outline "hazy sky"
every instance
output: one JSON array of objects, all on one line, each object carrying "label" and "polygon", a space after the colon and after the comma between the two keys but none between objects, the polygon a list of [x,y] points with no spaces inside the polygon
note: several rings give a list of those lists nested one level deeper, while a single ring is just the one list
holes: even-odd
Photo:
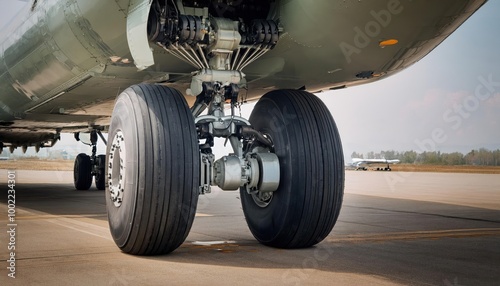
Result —
[{"label": "hazy sky", "polygon": [[[432,150],[436,144],[435,149],[447,152],[454,151],[467,152],[474,148],[486,147],[492,149],[500,148],[500,29],[500,0],[490,0],[454,33],[424,59],[398,74],[375,83],[319,95],[325,102],[333,114],[342,137],[345,155],[348,159],[353,151],[364,152],[386,150],[415,150],[419,152]],[[498,83],[490,90],[483,89],[483,81],[490,81]],[[478,96],[475,89],[479,89]],[[455,107],[462,105],[461,109]]]},{"label": "hazy sky", "polygon": [[[414,150],[420,152],[434,149],[449,152],[454,151],[467,152],[473,148],[485,147],[492,149],[500,148],[500,16],[500,0],[491,0],[443,43],[420,62],[396,75],[372,84],[325,93],[319,95],[325,102],[333,114],[342,137],[345,156],[349,162],[352,151],[362,152],[386,150]],[[20,7],[28,3],[17,0],[0,0],[1,6]],[[0,12],[0,27],[4,26],[12,14],[6,15],[3,8]],[[71,146],[72,139],[65,139],[59,146]],[[72,147],[82,151],[89,149],[79,144]],[[496,83],[485,88],[483,83],[489,81]]]}]

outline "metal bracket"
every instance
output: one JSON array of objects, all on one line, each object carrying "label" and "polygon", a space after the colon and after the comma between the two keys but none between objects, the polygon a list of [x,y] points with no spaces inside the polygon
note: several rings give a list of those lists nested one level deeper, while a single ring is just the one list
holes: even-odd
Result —
[{"label": "metal bracket", "polygon": [[214,181],[213,178],[214,154],[210,154],[200,153],[201,168],[199,194],[206,194],[211,193],[211,182]]},{"label": "metal bracket", "polygon": [[[245,136],[254,138],[264,146],[272,148],[272,142],[262,134],[252,128],[250,123],[247,119],[234,115],[234,109],[237,102],[239,87],[235,84],[226,84],[201,82],[204,93],[198,94],[197,103],[192,110],[193,114],[198,114],[208,106],[208,98],[212,98],[209,108],[208,114],[195,118],[195,124],[200,138],[211,139],[215,137],[221,137],[229,140],[233,149],[234,153],[215,161],[210,149],[213,143],[204,143],[201,147],[200,194],[209,193],[211,186],[218,186],[224,190],[234,190],[242,186],[250,193],[272,197],[269,193],[276,191],[279,185],[280,177],[280,170],[278,157],[262,148],[262,152],[252,153],[244,156],[242,140]],[[228,116],[224,115],[224,103],[230,99],[232,115]]]},{"label": "metal bracket", "polygon": [[202,92],[206,92],[203,85],[205,83],[219,83],[222,87],[232,85],[230,84],[239,85],[242,81],[245,76],[245,74],[239,71],[231,70],[221,70],[203,69],[193,75],[190,87],[186,92],[188,95],[195,96],[202,94]]}]

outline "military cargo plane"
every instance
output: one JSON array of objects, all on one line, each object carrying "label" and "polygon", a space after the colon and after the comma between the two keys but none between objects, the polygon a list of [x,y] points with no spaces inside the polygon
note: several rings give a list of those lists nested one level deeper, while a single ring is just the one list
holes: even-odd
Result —
[{"label": "military cargo plane", "polygon": [[[342,89],[383,79],[412,65],[428,54],[484,4],[486,0],[376,0],[370,1],[338,0],[31,0],[3,31],[0,44],[0,148],[52,147],[63,133],[75,133],[75,138],[91,145],[90,155],[81,154],[75,159],[74,177],[75,189],[88,191],[95,177],[96,188],[105,190],[110,231],[118,247],[127,253],[139,255],[169,254],[183,243],[194,220],[198,196],[210,192],[212,185],[225,190],[240,190],[243,209],[249,228],[257,240],[268,246],[283,248],[301,248],[317,244],[331,232],[340,212],[344,187],[344,166],[341,142],[334,120],[326,107],[312,92]],[[225,138],[235,152],[218,159],[213,155],[214,138]],[[238,116],[238,106],[250,101],[258,101],[249,119]],[[106,154],[96,154],[96,144],[106,144]],[[102,132],[108,133],[107,143]]]}]

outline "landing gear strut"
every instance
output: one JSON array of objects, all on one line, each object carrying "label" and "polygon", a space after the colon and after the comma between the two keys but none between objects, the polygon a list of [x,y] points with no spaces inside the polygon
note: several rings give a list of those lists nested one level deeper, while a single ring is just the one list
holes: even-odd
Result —
[{"label": "landing gear strut", "polygon": [[[212,186],[217,186],[224,190],[235,190],[241,187],[247,192],[256,196],[272,197],[272,193],[278,189],[280,178],[280,169],[278,157],[272,151],[273,143],[270,138],[252,128],[249,121],[241,117],[235,115],[239,89],[236,84],[223,84],[219,82],[212,83],[203,82],[203,92],[198,96],[196,104],[192,108],[199,139],[206,142],[200,145],[201,157],[201,177],[200,194],[209,193]],[[211,149],[214,144],[214,137],[226,138],[230,143],[234,152],[216,161]],[[231,108],[231,116],[226,116],[224,112],[224,102],[230,102]],[[198,115],[208,106],[208,115],[198,116]],[[244,150],[244,146],[255,145],[252,150]]]},{"label": "landing gear strut", "polygon": [[[100,130],[94,130],[90,132],[90,142],[83,142],[83,143],[92,147],[92,153],[90,156],[84,153],[81,153],[76,157],[74,165],[74,185],[77,190],[89,190],[92,184],[92,178],[95,177],[95,185],[98,190],[105,190],[105,169],[106,159],[105,155],[97,155],[97,147],[98,135],[106,145],[106,142]],[[80,142],[80,133],[75,133],[75,139]]]}]

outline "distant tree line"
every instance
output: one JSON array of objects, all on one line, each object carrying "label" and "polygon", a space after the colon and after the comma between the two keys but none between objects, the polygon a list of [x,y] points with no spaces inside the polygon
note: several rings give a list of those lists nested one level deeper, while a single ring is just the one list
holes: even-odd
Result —
[{"label": "distant tree line", "polygon": [[365,157],[364,154],[353,152],[350,158],[379,159],[398,159],[404,164],[440,165],[468,165],[491,166],[500,166],[500,149],[498,149],[493,151],[482,148],[478,150],[473,150],[466,154],[463,154],[459,152],[447,153],[443,153],[439,151],[418,153],[415,151],[407,151],[401,152],[390,150],[392,151],[381,151],[380,153],[368,152]]}]

